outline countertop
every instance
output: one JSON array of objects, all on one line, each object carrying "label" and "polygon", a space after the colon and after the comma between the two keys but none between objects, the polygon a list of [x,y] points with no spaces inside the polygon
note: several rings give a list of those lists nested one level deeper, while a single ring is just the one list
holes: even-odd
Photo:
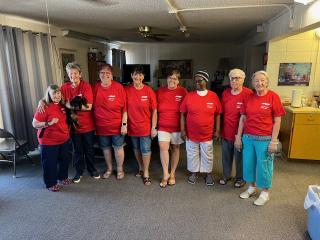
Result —
[{"label": "countertop", "polygon": [[310,107],[305,107],[297,108],[289,106],[285,106],[285,108],[287,112],[296,113],[311,113],[320,114],[320,108]]}]

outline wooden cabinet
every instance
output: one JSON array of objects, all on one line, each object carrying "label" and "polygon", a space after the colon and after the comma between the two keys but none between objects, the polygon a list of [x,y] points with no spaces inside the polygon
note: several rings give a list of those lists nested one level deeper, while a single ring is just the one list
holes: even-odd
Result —
[{"label": "wooden cabinet", "polygon": [[280,137],[282,142],[284,154],[290,159],[320,160],[320,109],[318,108],[305,107],[301,108],[296,108],[286,107],[287,114],[283,118],[281,124]]}]

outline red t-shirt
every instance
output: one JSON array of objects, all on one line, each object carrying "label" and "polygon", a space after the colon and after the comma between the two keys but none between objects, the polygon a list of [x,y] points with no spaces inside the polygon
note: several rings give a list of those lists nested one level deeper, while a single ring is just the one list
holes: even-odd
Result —
[{"label": "red t-shirt", "polygon": [[[66,101],[70,101],[76,96],[82,96],[86,98],[89,104],[93,104],[93,96],[91,86],[86,82],[82,80],[81,80],[79,85],[77,87],[73,87],[72,83],[70,82],[66,83],[61,86],[61,91]],[[94,130],[94,124],[93,120],[92,111],[77,111],[76,113],[78,117],[78,122],[80,126],[76,131],[76,133],[84,133],[89,132]]]},{"label": "red t-shirt", "polygon": [[39,113],[37,110],[34,116],[34,119],[40,122],[43,122],[50,121],[54,118],[58,118],[59,120],[57,123],[52,125],[45,128],[44,134],[42,138],[39,138],[39,135],[42,129],[38,129],[38,134],[37,132],[38,140],[39,144],[44,145],[57,145],[61,144],[65,142],[69,139],[69,127],[66,120],[66,114],[64,106],[60,105],[62,104],[57,104],[51,103],[45,109],[45,113]]},{"label": "red t-shirt", "polygon": [[125,88],[127,96],[128,123],[128,136],[149,136],[151,131],[151,121],[152,111],[156,109],[157,107],[156,95],[150,86],[144,85],[142,89],[138,90],[132,85]]},{"label": "red t-shirt", "polygon": [[259,96],[256,94],[251,95],[244,103],[240,113],[246,115],[246,120],[244,124],[244,129],[243,133],[248,134],[260,136],[271,136],[274,122],[273,119],[275,117],[279,117],[285,115],[285,111],[282,105],[281,101],[279,97],[274,91],[268,90],[267,94],[263,96]]},{"label": "red t-shirt", "polygon": [[191,92],[187,94],[180,107],[180,112],[186,113],[187,117],[186,124],[186,131],[187,137],[191,140],[195,142],[204,142],[209,141],[213,139],[214,127],[214,117],[222,112],[222,108],[218,96],[213,92],[208,90],[208,93],[204,96],[199,96],[196,91]]},{"label": "red t-shirt", "polygon": [[234,141],[235,140],[235,136],[237,133],[240,115],[240,109],[246,98],[247,99],[253,92],[249,88],[243,87],[241,92],[237,95],[233,95],[231,92],[231,88],[226,89],[223,93],[221,103],[222,103],[223,113],[222,135],[222,137],[230,141]]},{"label": "red t-shirt", "polygon": [[178,86],[175,90],[171,90],[166,87],[162,87],[158,89],[157,94],[157,98],[158,106],[157,110],[159,115],[158,116],[158,130],[162,131],[171,132],[180,132],[180,106],[183,100],[187,93],[187,91],[185,88]]},{"label": "red t-shirt", "polygon": [[103,87],[99,81],[93,88],[93,97],[94,95],[93,107],[94,117],[97,135],[110,136],[115,135],[119,135],[121,132],[121,128],[123,112],[127,112],[126,105],[126,94],[124,89],[122,85],[116,81],[112,81],[111,85],[107,87]]}]

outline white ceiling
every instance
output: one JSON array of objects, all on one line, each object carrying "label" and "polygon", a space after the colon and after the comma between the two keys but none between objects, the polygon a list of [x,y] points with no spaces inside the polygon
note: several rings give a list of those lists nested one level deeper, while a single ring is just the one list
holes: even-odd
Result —
[{"label": "white ceiling", "polygon": [[161,33],[170,35],[164,40],[168,42],[182,42],[186,41],[190,42],[203,41],[235,41],[242,38],[252,29],[283,11],[288,11],[284,6],[274,6],[222,9],[180,12],[179,15],[182,22],[189,29],[190,37],[186,38],[184,34],[178,30],[181,25],[177,19],[175,14],[169,13],[170,8],[168,1],[177,9],[194,8],[203,8],[257,5],[280,4],[285,4],[289,6],[293,5],[293,0],[11,0],[0,0],[0,13],[9,14],[29,18],[40,21],[47,22],[46,11],[46,1],[50,18],[50,23],[59,27],[108,38],[110,40],[131,42],[142,41],[149,41],[138,34],[137,28],[141,25],[147,25],[152,27],[152,33]]}]

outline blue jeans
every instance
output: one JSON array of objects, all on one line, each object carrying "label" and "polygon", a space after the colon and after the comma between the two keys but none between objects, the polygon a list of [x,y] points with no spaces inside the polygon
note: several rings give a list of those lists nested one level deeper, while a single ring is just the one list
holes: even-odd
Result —
[{"label": "blue jeans", "polygon": [[111,147],[116,148],[120,148],[124,146],[124,136],[122,135],[115,135],[111,136],[99,136],[100,149],[101,148],[103,150],[110,149]]},{"label": "blue jeans", "polygon": [[256,183],[256,186],[263,189],[269,189],[272,187],[273,167],[274,154],[268,153],[268,146],[270,142],[271,137],[264,139],[259,139],[259,136],[256,136],[244,134],[242,139],[243,141],[243,173],[245,181],[251,183]]},{"label": "blue jeans", "polygon": [[49,188],[57,184],[57,180],[64,180],[68,178],[68,171],[69,159],[71,159],[70,149],[71,147],[71,141],[69,140],[64,143],[57,145],[40,145],[41,156],[41,160],[43,172],[43,176],[44,182],[47,188]]},{"label": "blue jeans", "polygon": [[235,149],[234,145],[234,141],[227,140],[223,138],[222,139],[222,146],[221,144],[222,150],[222,156],[223,174],[223,178],[228,179],[230,178],[232,167],[233,162],[233,158],[235,158],[236,172],[236,180],[241,181],[243,180],[243,168],[242,153]]},{"label": "blue jeans", "polygon": [[97,172],[93,162],[94,160],[94,154],[93,143],[94,131],[90,131],[92,132],[82,133],[72,133],[71,136],[73,142],[75,154],[75,158],[74,165],[76,169],[76,174],[81,175],[83,174],[86,164],[88,172],[92,175]]},{"label": "blue jeans", "polygon": [[131,136],[131,137],[133,148],[136,151],[140,151],[142,155],[151,155],[151,144],[152,140],[150,136],[140,136],[142,137]]}]

